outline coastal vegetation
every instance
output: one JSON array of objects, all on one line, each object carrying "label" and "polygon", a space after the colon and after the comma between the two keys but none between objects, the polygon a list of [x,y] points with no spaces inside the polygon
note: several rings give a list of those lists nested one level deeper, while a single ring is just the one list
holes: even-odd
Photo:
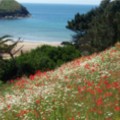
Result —
[{"label": "coastal vegetation", "polygon": [[[28,75],[27,76],[36,72],[37,70],[46,71],[54,69],[60,66],[65,63],[70,61],[76,58],[80,57],[80,51],[76,49],[73,45],[68,45],[56,47],[52,47],[52,46],[45,45],[41,47],[39,47],[27,53],[23,53],[19,56],[18,57],[14,57],[14,54],[18,52],[21,49],[19,48],[15,51],[14,52],[12,51],[19,41],[11,43],[13,44],[9,44],[11,45],[7,44],[8,41],[12,41],[12,40],[10,36],[4,36],[0,38],[0,52],[1,56],[0,63],[0,80],[4,81],[4,82],[10,79],[21,76],[26,75]],[[3,53],[9,54],[12,57],[10,58],[12,59],[4,60]]]},{"label": "coastal vegetation", "polygon": [[63,65],[58,69],[46,72],[38,71],[34,74],[32,74],[28,77],[23,76],[22,78],[13,79],[7,84],[1,84],[0,91],[0,120],[24,120],[22,119],[30,120],[120,120],[120,80],[119,81],[120,75],[120,46],[119,42],[116,46],[98,54],[94,54],[90,56],[82,57],[73,61]]},{"label": "coastal vegetation", "polygon": [[[71,45],[60,47],[56,47],[45,45],[41,47],[36,48],[38,49],[33,50],[29,53],[23,54],[20,56],[16,58],[16,61],[20,69],[19,68],[20,72],[21,75],[21,73],[23,74],[30,75],[28,74],[34,73],[38,70],[45,71],[51,70],[57,68],[63,64],[72,60],[76,58],[80,57],[80,51],[74,48],[76,47],[72,46],[69,46]],[[28,69],[26,72],[26,68]]]},{"label": "coastal vegetation", "polygon": [[[17,57],[14,57],[12,51],[19,41],[15,42],[11,45],[7,44],[8,41],[12,41],[11,36],[4,36],[0,38],[0,120],[120,120],[120,41],[120,2],[117,0],[112,1],[108,0],[102,0],[100,6],[92,10],[85,14],[76,14],[74,19],[68,22],[67,28],[75,32],[72,43],[67,42],[63,42],[61,46],[55,47],[46,45],[37,48],[26,53],[21,52],[21,55]],[[4,53],[8,53],[12,58],[7,60],[1,55]]]},{"label": "coastal vegetation", "polygon": [[16,1],[14,0],[0,0],[0,18],[10,19],[15,18],[24,17],[28,17],[30,14],[27,9]]},{"label": "coastal vegetation", "polygon": [[120,5],[120,1],[118,0],[102,0],[102,1],[99,7],[97,7],[94,9],[85,14],[81,14],[77,13],[74,18],[70,21],[68,21],[68,23],[67,28],[75,32],[75,34],[73,37],[73,38],[72,45],[73,43],[76,47],[76,48],[80,49],[81,53],[84,55],[90,54],[95,52],[99,52],[106,49],[107,48],[114,45],[117,41],[120,41]]},{"label": "coastal vegetation", "polygon": [[[17,41],[13,41],[11,38],[13,37],[9,35],[5,35],[5,36],[0,37],[0,80],[2,76],[2,79],[4,75],[8,78],[11,78],[12,76],[12,74],[8,74],[8,70],[9,71],[11,71],[11,73],[15,74],[13,70],[14,70],[15,67],[17,67],[16,62],[14,55],[15,54],[22,48],[17,48],[19,49],[15,50],[14,49],[16,46],[19,42],[19,40]],[[4,54],[8,54],[10,57],[11,59],[9,60],[13,62],[9,63],[11,62],[8,62],[6,59],[5,61],[3,56]],[[11,66],[11,63],[13,64],[13,66]],[[5,72],[6,70],[7,72]],[[13,51],[14,50],[14,53]]]}]

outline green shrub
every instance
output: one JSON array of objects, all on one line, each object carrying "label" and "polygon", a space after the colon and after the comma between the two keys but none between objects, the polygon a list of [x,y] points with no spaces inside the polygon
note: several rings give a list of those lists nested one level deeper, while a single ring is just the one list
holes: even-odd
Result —
[{"label": "green shrub", "polygon": [[11,79],[17,76],[17,70],[16,66],[15,66],[13,61],[11,60],[7,60],[3,61],[0,61],[0,80],[4,80],[4,82],[8,80],[9,79]]},{"label": "green shrub", "polygon": [[3,65],[0,69],[0,79],[7,80],[5,79],[10,79],[17,76],[27,75],[28,77],[30,74],[34,74],[37,70],[45,71],[54,69],[58,67],[64,63],[65,63],[74,59],[80,57],[80,53],[74,46],[70,45],[58,47],[54,47],[46,45],[37,48],[28,53],[25,53],[21,55],[20,56],[15,58],[17,66],[15,68],[14,62],[11,60],[6,61],[4,65],[0,62]]},{"label": "green shrub", "polygon": [[41,46],[43,47],[39,47],[34,50],[33,50],[30,52],[22,55],[16,58],[16,60],[19,70],[19,74],[24,74],[28,75],[35,72],[35,71],[39,70],[44,71],[54,69],[57,67],[58,67],[64,63],[72,60],[80,56],[80,52],[73,46],[70,45],[61,47],[56,47],[45,45]]},{"label": "green shrub", "polygon": [[42,69],[40,70],[45,71],[49,69],[54,69],[55,68],[55,64],[53,60],[46,56],[42,57],[39,59],[39,64],[37,63],[38,64],[38,68],[36,69]]}]

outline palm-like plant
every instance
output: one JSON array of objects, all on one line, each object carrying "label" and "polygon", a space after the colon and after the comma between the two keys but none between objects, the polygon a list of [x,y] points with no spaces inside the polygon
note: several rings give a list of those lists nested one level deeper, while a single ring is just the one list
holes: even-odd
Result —
[{"label": "palm-like plant", "polygon": [[[12,77],[14,72],[15,72],[15,76],[17,76],[18,71],[19,73],[19,68],[16,62],[16,58],[15,60],[14,56],[19,50],[21,50],[22,47],[18,48],[19,49],[14,49],[16,46],[20,41],[20,39],[19,39],[16,41],[13,40],[12,37],[13,36],[7,35],[0,37],[0,79],[9,79],[11,75]],[[11,57],[11,60],[9,61],[4,59],[4,56],[2,55],[7,54]],[[8,67],[12,67],[12,68],[8,68],[8,70],[7,70],[6,66]],[[7,76],[8,74],[8,78]],[[10,72],[9,70],[10,69]]]},{"label": "palm-like plant", "polygon": [[11,56],[10,57],[14,60],[15,60],[14,57],[15,54],[19,51],[20,51],[23,46],[22,46],[13,52],[13,50],[20,41],[20,38],[16,41],[13,40],[12,37],[13,36],[7,35],[0,37],[0,59],[3,59],[3,54],[7,54]]}]

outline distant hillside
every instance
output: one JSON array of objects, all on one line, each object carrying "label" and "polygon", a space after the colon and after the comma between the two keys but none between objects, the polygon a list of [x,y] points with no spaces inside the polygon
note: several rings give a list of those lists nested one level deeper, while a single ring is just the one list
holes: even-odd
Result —
[{"label": "distant hillside", "polygon": [[16,1],[14,0],[0,0],[0,18],[4,18],[8,19],[12,18],[25,17],[29,16],[30,14],[27,9]]}]

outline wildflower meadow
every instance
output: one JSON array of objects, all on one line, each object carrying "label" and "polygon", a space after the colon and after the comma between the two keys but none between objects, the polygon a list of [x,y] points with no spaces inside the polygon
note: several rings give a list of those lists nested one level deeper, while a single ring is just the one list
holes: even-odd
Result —
[{"label": "wildflower meadow", "polygon": [[41,72],[39,69],[34,75],[30,75],[29,78],[25,76],[21,78],[16,78],[16,80],[10,80],[10,82],[5,84],[0,84],[0,120],[120,120],[120,45],[119,42],[116,46],[106,50],[100,53],[91,55],[91,56],[82,57],[73,61],[63,65],[55,70],[46,72]]}]

